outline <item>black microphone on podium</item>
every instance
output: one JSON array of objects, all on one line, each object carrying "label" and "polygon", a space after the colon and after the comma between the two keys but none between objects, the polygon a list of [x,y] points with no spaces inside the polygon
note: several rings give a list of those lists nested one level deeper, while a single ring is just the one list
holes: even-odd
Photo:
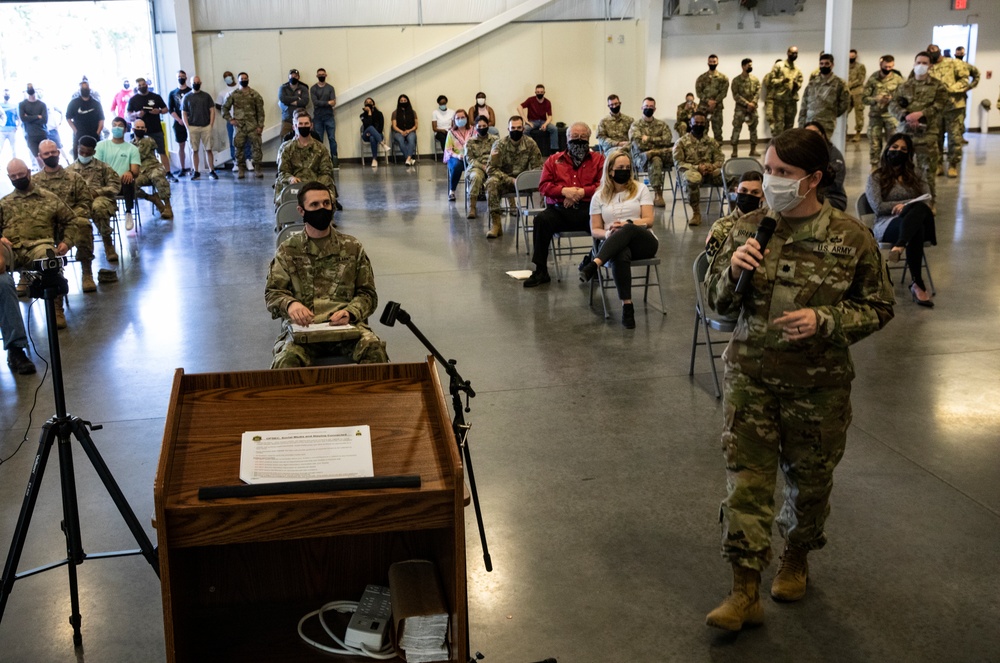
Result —
[{"label": "black microphone on podium", "polygon": [[410,319],[409,315],[405,310],[401,309],[401,305],[397,302],[389,301],[384,309],[379,321],[386,326],[394,326],[397,319],[404,324],[408,323]]},{"label": "black microphone on podium", "polygon": [[[776,220],[770,217],[765,217],[761,222],[754,237],[760,245],[760,252],[763,254],[773,234],[776,227]],[[748,289],[752,281],[755,270],[751,269],[742,271],[735,287],[735,293],[742,294]]]}]

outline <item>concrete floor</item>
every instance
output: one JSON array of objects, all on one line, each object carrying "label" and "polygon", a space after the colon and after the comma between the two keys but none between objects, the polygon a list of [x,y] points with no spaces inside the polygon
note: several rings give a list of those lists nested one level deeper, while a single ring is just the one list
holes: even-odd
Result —
[{"label": "concrete floor", "polygon": [[[899,284],[896,316],[886,329],[855,346],[854,418],[846,456],[838,470],[826,550],[812,555],[810,594],[797,605],[766,604],[766,626],[734,636],[707,629],[703,617],[728,591],[729,570],[718,554],[718,506],[725,489],[719,438],[722,414],[703,355],[693,379],[687,376],[693,320],[691,265],[707,234],[656,216],[667,316],[637,306],[638,329],[628,331],[588,306],[584,288],[574,279],[527,291],[504,272],[529,266],[510,232],[498,241],[486,241],[484,217],[470,223],[445,197],[445,167],[424,158],[416,169],[341,167],[339,228],[362,239],[375,267],[381,303],[399,301],[422,331],[459,366],[479,394],[472,402],[472,452],[495,571],[485,573],[472,509],[466,510],[472,646],[494,663],[527,663],[553,656],[562,663],[698,661],[1000,661],[1000,450],[1000,284],[1000,236],[998,232],[1000,137],[971,135],[959,180],[939,180],[938,246],[930,252],[938,294],[933,311],[916,307]],[[273,246],[270,179],[238,182],[228,174],[219,181],[182,182],[174,187],[175,222],[165,222],[145,210],[143,230],[129,237],[118,284],[81,295],[78,272],[70,275],[69,329],[60,334],[70,412],[104,425],[93,438],[151,537],[152,487],[174,368],[203,372],[266,368],[278,327],[263,307],[263,283]],[[64,570],[51,571],[16,583],[0,627],[0,662],[164,660],[159,584],[143,559],[88,560],[80,569],[84,649],[75,655],[66,621],[69,601]],[[18,377],[0,369],[0,459],[12,455],[28,428],[25,447],[0,467],[0,554],[6,556],[41,424],[54,411],[50,379],[43,382],[30,418],[39,376]],[[78,495],[87,551],[131,547],[129,534],[82,453],[77,453]],[[64,553],[56,464],[53,456],[20,566],[22,570],[56,559]],[[407,329],[374,324],[394,361],[421,361],[426,352]],[[867,175],[867,144],[848,145],[848,194],[857,197]],[[44,316],[36,303],[29,315],[35,340],[44,348]]]}]

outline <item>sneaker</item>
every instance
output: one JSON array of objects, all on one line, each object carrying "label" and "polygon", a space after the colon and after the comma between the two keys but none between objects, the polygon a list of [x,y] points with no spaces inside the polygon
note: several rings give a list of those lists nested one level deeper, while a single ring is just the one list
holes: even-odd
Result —
[{"label": "sneaker", "polygon": [[171,173],[166,174],[166,178],[169,182],[173,183],[177,183],[179,180]]},{"label": "sneaker", "polygon": [[191,176],[191,181],[200,179],[201,176],[199,171],[194,171]]},{"label": "sneaker", "polygon": [[253,171],[254,170],[254,166],[252,162],[252,160],[248,159],[246,161],[246,166],[249,171]]},{"label": "sneaker", "polygon": [[126,212],[125,217],[125,230],[129,231],[133,230],[134,226],[134,220],[132,212]]},{"label": "sneaker", "polygon": [[551,279],[547,272],[534,271],[528,279],[523,282],[523,287],[528,288],[532,288],[544,284],[550,283]]},{"label": "sneaker", "polygon": [[373,171],[377,170],[378,168],[378,163],[377,159],[373,159],[372,162],[371,167]]},{"label": "sneaker", "polygon": [[217,174],[215,170],[211,170],[208,174],[209,179],[217,180],[219,179]]},{"label": "sneaker", "polygon": [[20,375],[27,375],[36,373],[36,368],[33,363],[27,355],[24,348],[16,347],[11,346],[8,351],[7,364],[12,371]]},{"label": "sneaker", "polygon": [[452,202],[456,201],[456,196],[453,190],[448,195],[448,199],[451,203]]},{"label": "sneaker", "polygon": [[191,170],[187,168],[182,168],[179,174],[179,177],[183,177],[191,172]]},{"label": "sneaker", "polygon": [[239,169],[239,163],[235,161],[233,163],[232,169],[230,169],[234,172],[237,172]]}]

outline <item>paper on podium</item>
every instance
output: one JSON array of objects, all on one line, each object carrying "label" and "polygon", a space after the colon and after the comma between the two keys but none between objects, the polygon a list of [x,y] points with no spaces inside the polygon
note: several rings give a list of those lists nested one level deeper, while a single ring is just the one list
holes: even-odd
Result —
[{"label": "paper on podium", "polygon": [[240,479],[249,484],[374,476],[370,429],[367,425],[350,427],[322,428],[245,432],[242,437]]},{"label": "paper on podium", "polygon": [[303,326],[292,323],[291,328],[294,341],[299,344],[345,341],[361,337],[361,331],[354,325],[333,325],[323,322]]},{"label": "paper on podium", "polygon": [[434,563],[426,560],[411,560],[392,564],[388,573],[393,617],[398,648],[403,649],[407,663],[418,663],[450,660],[447,639],[449,616]]}]

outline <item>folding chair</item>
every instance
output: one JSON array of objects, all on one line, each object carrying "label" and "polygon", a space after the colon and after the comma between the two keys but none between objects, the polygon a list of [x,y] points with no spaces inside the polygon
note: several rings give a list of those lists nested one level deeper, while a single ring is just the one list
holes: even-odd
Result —
[{"label": "folding chair", "polygon": [[729,205],[729,211],[732,212],[735,208],[735,197],[734,193],[743,175],[747,172],[757,172],[763,174],[763,167],[757,159],[750,157],[735,157],[725,161],[722,168],[722,178],[727,201]]},{"label": "folding chair", "polygon": [[[580,257],[591,254],[593,247],[592,236],[589,231],[567,231],[554,234],[551,241],[551,254],[556,274],[557,281],[562,281],[562,272],[560,264],[560,258],[567,258]],[[585,243],[573,240],[587,239]]]},{"label": "folding chair", "polygon": [[279,201],[279,206],[288,202],[295,202],[297,205],[297,197],[302,185],[300,184],[293,184],[285,187],[280,196]]},{"label": "folding chair", "polygon": [[297,202],[285,202],[280,205],[275,215],[275,232],[280,232],[286,226],[302,223],[302,218],[297,209]]},{"label": "folding chair", "polygon": [[[691,353],[689,376],[693,376],[696,354],[698,346],[705,346],[708,351],[710,365],[717,399],[721,397],[722,393],[720,387],[715,361],[723,355],[714,352],[714,346],[728,343],[729,339],[723,340],[712,340],[711,335],[712,330],[719,332],[732,334],[736,327],[736,319],[712,315],[707,306],[703,287],[703,283],[709,264],[707,253],[702,251],[696,258],[693,265],[693,272],[696,296],[694,332]],[[698,342],[699,328],[704,329],[705,341]]]},{"label": "folding chair", "polygon": [[[859,219],[870,229],[874,228],[875,212],[872,208],[866,194],[862,193],[856,201],[856,209]],[[900,269],[901,271],[899,279],[901,283],[905,281],[906,275],[909,270],[904,251],[904,255],[900,255],[901,259],[900,262],[894,265],[890,264],[889,269]],[[923,268],[926,274],[931,294],[936,295],[936,291],[931,273],[927,256],[926,249],[923,256]],[[888,242],[878,242],[879,249],[883,251],[888,251],[892,248],[892,244]],[[924,243],[925,248],[933,246],[929,241]]]},{"label": "folding chair", "polygon": [[[643,289],[643,303],[648,305],[648,292],[650,287],[654,286],[659,297],[660,307],[654,307],[664,315],[666,314],[660,282],[658,270],[661,260],[657,256],[648,259],[634,260],[630,263],[632,268],[646,268],[643,275],[633,275],[633,285],[641,285]],[[606,291],[616,289],[611,268],[608,264],[604,264],[598,269],[596,278],[590,281],[589,304],[592,308],[595,287],[599,287],[605,319],[611,318],[607,300]],[[595,256],[599,249],[600,242],[594,237],[593,244],[593,252]],[[651,269],[655,275],[655,282],[650,279]]]},{"label": "folding chair", "polygon": [[536,205],[535,196],[538,191],[542,170],[529,170],[521,173],[515,178],[515,194],[514,198],[517,216],[517,220],[515,228],[515,244],[516,252],[519,248],[520,233],[523,232],[525,241],[527,254],[531,255],[530,233],[533,229],[533,220],[535,216],[545,209],[544,200],[539,195],[541,205]]},{"label": "folding chair", "polygon": [[[680,200],[685,217],[685,221],[689,221],[690,217],[687,207],[687,200],[684,194],[682,177],[678,164],[675,162],[673,170],[672,189],[672,194],[673,198],[671,208],[670,220],[673,221],[676,204]],[[709,194],[706,202],[703,198],[702,201],[706,206],[706,214],[709,214],[713,203],[717,202],[719,204],[720,216],[724,215],[724,202],[726,198],[724,188],[710,183],[702,182],[701,191],[708,189]]]},{"label": "folding chair", "polygon": [[287,239],[292,236],[304,232],[304,223],[295,223],[293,224],[286,225],[277,233],[275,245],[277,248]]},{"label": "folding chair", "polygon": [[[360,136],[361,146],[360,157],[362,166],[368,165],[366,159],[370,162],[371,158],[365,156],[370,150],[370,143],[362,135]],[[391,148],[387,148],[384,144],[380,143],[377,148],[377,152],[385,155],[385,165],[388,166],[389,162],[389,152]]]}]

